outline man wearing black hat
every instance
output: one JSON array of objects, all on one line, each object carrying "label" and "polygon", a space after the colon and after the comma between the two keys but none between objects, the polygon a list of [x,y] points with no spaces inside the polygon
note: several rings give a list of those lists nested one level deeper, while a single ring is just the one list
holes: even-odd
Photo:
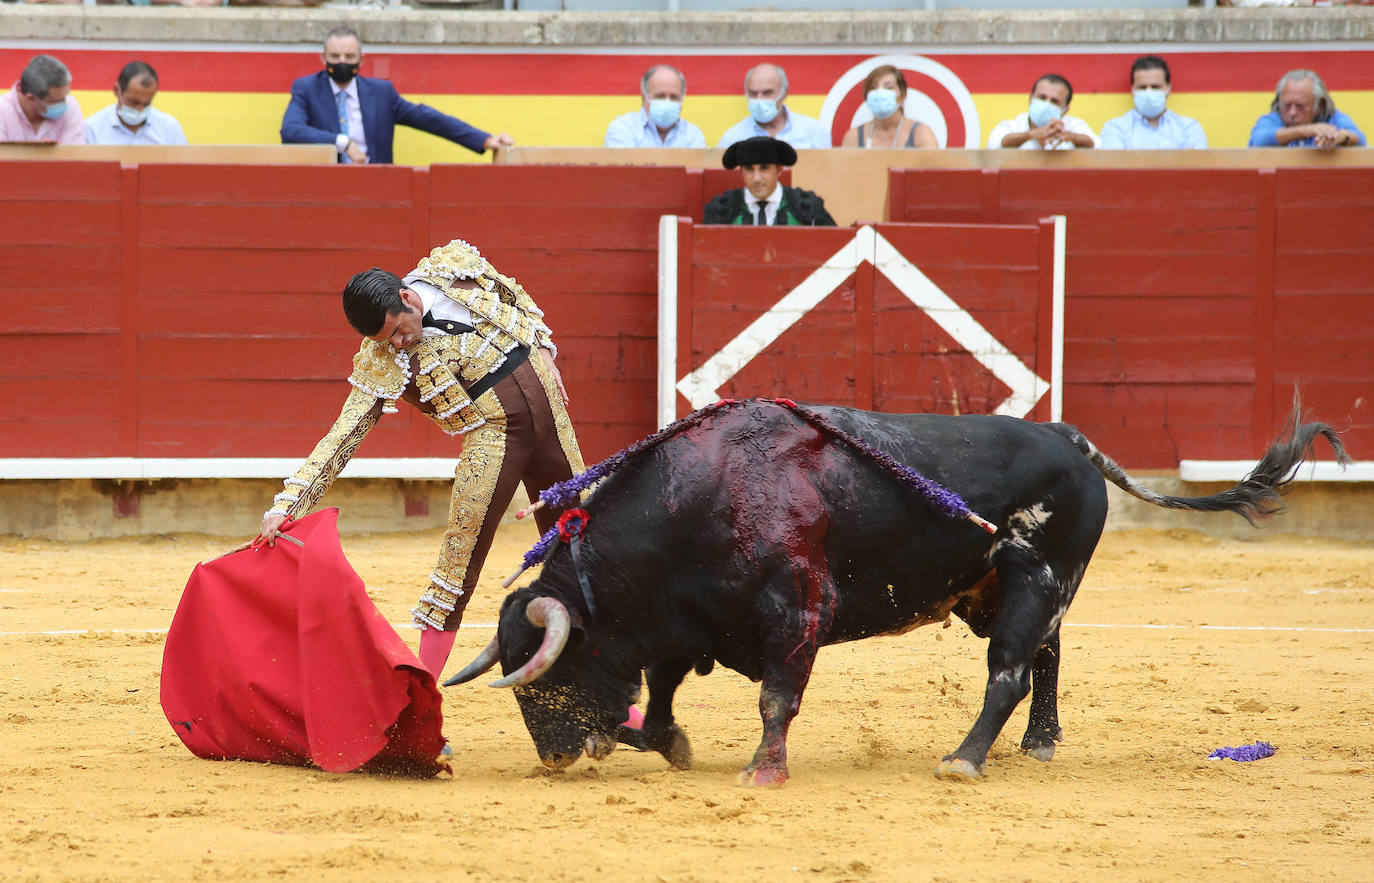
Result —
[{"label": "man wearing black hat", "polygon": [[825,209],[823,201],[816,193],[802,189],[782,186],[779,181],[783,166],[793,166],[797,160],[796,151],[788,143],[766,136],[757,136],[732,144],[724,153],[723,164],[726,169],[740,168],[744,186],[717,195],[704,208],[704,223],[712,224],[799,226],[835,226],[835,222]]}]

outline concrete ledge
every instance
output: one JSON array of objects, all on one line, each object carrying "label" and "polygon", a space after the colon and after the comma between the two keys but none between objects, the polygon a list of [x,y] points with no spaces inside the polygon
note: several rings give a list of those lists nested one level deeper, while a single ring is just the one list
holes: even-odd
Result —
[{"label": "concrete ledge", "polygon": [[[0,458],[0,479],[33,480],[76,479],[143,480],[178,479],[274,479],[279,482],[296,471],[302,462],[300,458]],[[340,478],[384,478],[414,480],[452,480],[458,460],[454,458],[355,458],[345,466]]]},{"label": "concrete ledge", "polygon": [[540,47],[769,47],[778,51],[799,47],[922,47],[922,51],[957,46],[1222,43],[1357,43],[1374,39],[1374,8],[982,11],[951,10],[787,12],[777,11],[702,13],[635,12],[561,13],[395,9],[343,9],[111,7],[0,5],[0,34],[5,42],[103,41],[212,43],[229,50],[235,44],[318,44],[327,28],[343,23],[357,28],[366,43],[423,46]]},{"label": "concrete ledge", "polygon": [[[1374,482],[1374,461],[1360,461],[1343,468],[1334,461],[1306,462],[1297,471],[1294,481],[1343,482]],[[1237,461],[1182,460],[1179,469],[1180,480],[1192,482],[1234,481],[1246,475],[1255,468],[1258,462],[1253,460]]]},{"label": "concrete ledge", "polygon": [[[182,533],[198,533],[244,539],[252,537],[281,481],[275,478],[123,480],[71,479],[0,481],[0,533],[72,542],[101,538]],[[1107,529],[1183,529],[1232,538],[1259,539],[1270,533],[1313,535],[1374,543],[1374,483],[1295,483],[1286,498],[1288,510],[1257,531],[1235,515],[1166,510],[1138,501],[1110,485]],[[340,479],[322,502],[341,508],[340,529],[344,535],[432,529],[446,525],[452,473],[441,480],[382,478]],[[1136,477],[1159,492],[1181,496],[1203,496],[1231,488],[1243,470],[1215,483],[1185,482],[1173,473],[1139,473]],[[505,516],[509,520],[526,497],[519,492]]]}]

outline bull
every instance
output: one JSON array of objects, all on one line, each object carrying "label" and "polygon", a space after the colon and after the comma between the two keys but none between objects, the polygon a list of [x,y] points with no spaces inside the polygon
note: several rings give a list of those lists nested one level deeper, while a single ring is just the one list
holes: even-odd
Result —
[{"label": "bull", "polygon": [[[673,695],[689,671],[707,674],[716,661],[760,683],[761,743],[739,778],[745,785],[781,785],[788,776],[786,740],[820,647],[961,618],[987,644],[988,677],[981,711],[964,740],[935,769],[939,776],[977,778],[984,774],[987,752],[1016,706],[1030,693],[1029,723],[1019,745],[1030,756],[1048,762],[1062,736],[1057,704],[1061,624],[1099,540],[1108,509],[1105,478],[1136,498],[1163,508],[1234,512],[1252,522],[1282,509],[1280,494],[1321,435],[1343,463],[1348,462],[1338,435],[1324,423],[1301,424],[1297,402],[1287,427],[1249,476],[1225,492],[1203,497],[1171,497],[1139,484],[1072,426],[1004,417],[878,414],[837,407],[804,408],[782,399],[721,403],[687,418],[631,451],[586,500],[586,526],[575,545],[556,544],[536,580],[506,597],[492,643],[445,686],[470,681],[499,662],[507,675],[491,686],[511,687],[543,764],[561,770],[584,753],[599,760],[632,735],[621,726],[627,705],[639,699],[642,671],[650,694],[639,740],[677,769],[691,765],[691,744],[673,716]],[[960,495],[964,504],[996,526],[990,535],[894,478],[893,461]]]}]

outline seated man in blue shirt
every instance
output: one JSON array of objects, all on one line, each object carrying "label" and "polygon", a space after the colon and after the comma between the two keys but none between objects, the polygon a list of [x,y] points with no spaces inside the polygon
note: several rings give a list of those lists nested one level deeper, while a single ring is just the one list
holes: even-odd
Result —
[{"label": "seated man in blue shirt", "polygon": [[1204,149],[1208,146],[1204,131],[1197,121],[1166,109],[1167,99],[1171,91],[1171,77],[1167,62],[1156,56],[1148,55],[1136,59],[1131,68],[1130,79],[1134,109],[1126,114],[1108,121],[1101,131],[1101,149],[1159,150],[1170,149]]},{"label": "seated man in blue shirt", "polygon": [[605,135],[604,146],[614,148],[668,147],[673,148],[705,148],[705,138],[699,127],[681,118],[681,111],[687,88],[684,74],[674,67],[666,64],[655,64],[647,70],[641,80],[642,108],[623,115],[611,122]]},{"label": "seated man in blue shirt", "polygon": [[1344,146],[1366,146],[1366,138],[1351,119],[1337,109],[1320,76],[1310,70],[1298,69],[1287,72],[1279,81],[1270,112],[1259,118],[1251,131],[1249,147],[1312,147],[1329,150]]},{"label": "seated man in blue shirt", "polygon": [[159,81],[155,70],[143,61],[132,61],[122,69],[113,88],[117,102],[88,117],[84,123],[86,142],[90,144],[119,144],[186,145],[188,141],[178,121],[172,116],[151,106],[159,87]]},{"label": "seated man in blue shirt", "polygon": [[785,103],[789,93],[788,81],[784,68],[768,63],[762,63],[750,69],[746,75],[744,86],[750,115],[726,131],[716,146],[723,149],[748,138],[767,136],[788,143],[795,149],[825,149],[833,146],[830,134],[819,121],[792,111]]}]

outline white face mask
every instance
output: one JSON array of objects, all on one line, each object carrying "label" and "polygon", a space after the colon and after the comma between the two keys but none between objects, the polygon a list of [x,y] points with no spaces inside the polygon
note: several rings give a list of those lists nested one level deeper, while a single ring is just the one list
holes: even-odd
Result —
[{"label": "white face mask", "polygon": [[1060,118],[1064,111],[1056,105],[1043,99],[1036,98],[1031,100],[1029,107],[1029,118],[1032,125],[1038,128],[1047,124],[1052,120]]},{"label": "white face mask", "polygon": [[149,108],[135,109],[119,104],[117,107],[116,112],[121,121],[131,127],[140,125],[147,120],[149,113]]},{"label": "white face mask", "polygon": [[655,125],[661,128],[668,128],[674,125],[680,117],[681,103],[671,99],[652,99],[649,106],[648,113]]}]

